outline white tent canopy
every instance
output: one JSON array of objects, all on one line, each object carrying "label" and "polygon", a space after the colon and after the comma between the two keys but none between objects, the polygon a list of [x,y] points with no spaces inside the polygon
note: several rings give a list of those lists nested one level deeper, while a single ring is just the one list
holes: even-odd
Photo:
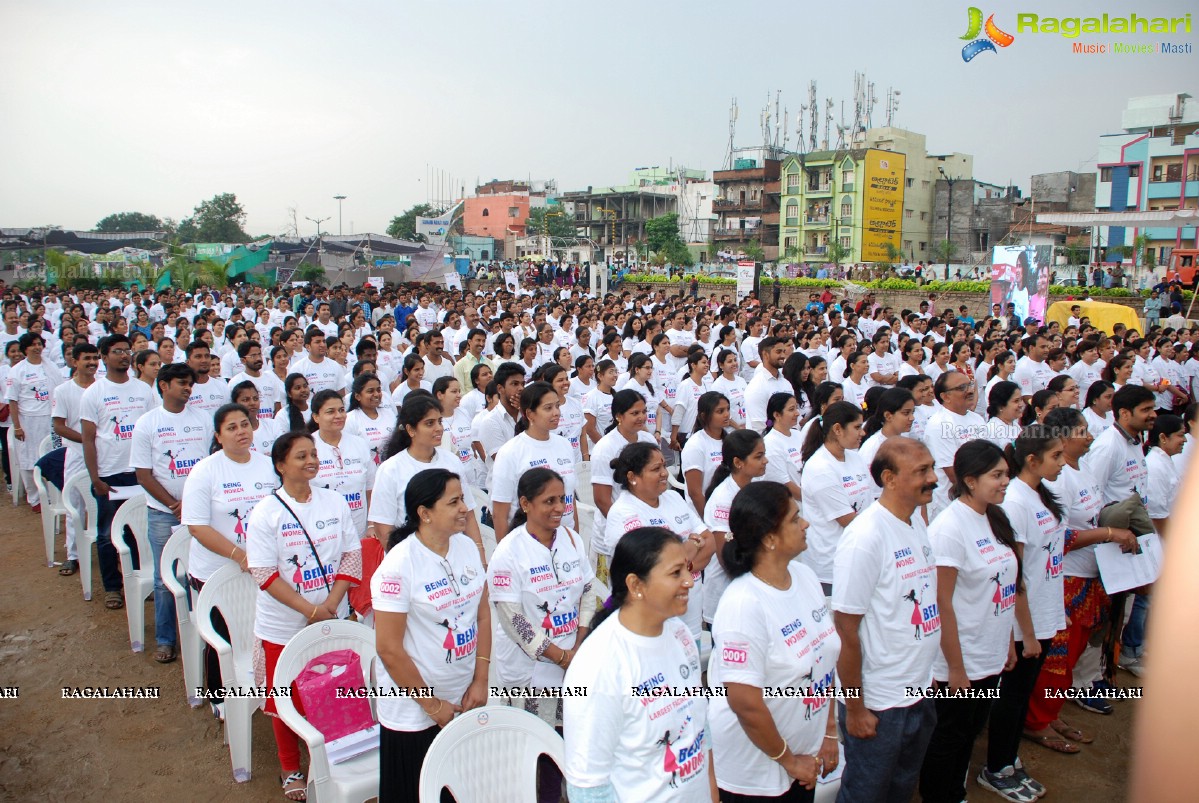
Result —
[{"label": "white tent canopy", "polygon": [[1199,225],[1199,210],[1191,209],[1177,210],[1110,212],[1072,213],[1038,213],[1035,221],[1042,223],[1079,227],[1098,226],[1148,227],[1178,228]]}]

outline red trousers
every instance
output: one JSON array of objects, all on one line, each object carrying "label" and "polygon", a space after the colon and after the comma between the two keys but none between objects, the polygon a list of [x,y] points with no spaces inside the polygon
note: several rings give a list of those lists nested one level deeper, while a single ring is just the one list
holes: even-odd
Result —
[{"label": "red trousers", "polygon": [[[300,737],[286,725],[277,715],[273,696],[268,696],[264,709],[270,716],[276,742],[278,756],[283,774],[287,775],[301,770]],[[265,641],[262,642],[265,664],[266,686],[271,690],[274,686],[274,678],[277,662],[284,646]],[[291,699],[298,712],[303,713],[303,707],[292,683],[291,690]]]},{"label": "red trousers", "polygon": [[1040,671],[1032,694],[1030,698],[1024,725],[1027,730],[1039,731],[1049,727],[1050,723],[1057,719],[1066,700],[1062,697],[1047,697],[1045,691],[1069,689],[1073,683],[1073,670],[1086,647],[1094,628],[1082,621],[1082,617],[1075,617],[1069,627],[1057,633],[1051,643],[1049,657]]}]

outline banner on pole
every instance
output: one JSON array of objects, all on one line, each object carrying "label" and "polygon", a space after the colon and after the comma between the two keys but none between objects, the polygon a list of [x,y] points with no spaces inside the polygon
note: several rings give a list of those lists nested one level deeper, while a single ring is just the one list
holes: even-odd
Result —
[{"label": "banner on pole", "polygon": [[742,260],[737,262],[736,283],[736,291],[738,303],[754,291],[754,285],[756,262],[748,260]]}]

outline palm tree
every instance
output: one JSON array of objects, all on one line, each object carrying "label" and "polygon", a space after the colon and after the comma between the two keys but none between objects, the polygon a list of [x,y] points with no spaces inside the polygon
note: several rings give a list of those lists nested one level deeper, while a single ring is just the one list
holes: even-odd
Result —
[{"label": "palm tree", "polygon": [[826,256],[839,269],[840,264],[852,254],[850,247],[843,245],[840,241],[834,240],[829,243]]}]

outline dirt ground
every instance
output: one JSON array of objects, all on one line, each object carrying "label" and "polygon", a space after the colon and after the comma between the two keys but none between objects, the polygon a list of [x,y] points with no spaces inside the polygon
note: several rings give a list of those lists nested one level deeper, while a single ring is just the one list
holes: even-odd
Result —
[{"label": "dirt ground", "polygon": [[[106,611],[97,570],[93,601],[83,602],[79,577],[64,578],[45,566],[39,519],[25,505],[13,510],[9,500],[0,496],[0,535],[11,580],[0,585],[0,688],[20,690],[16,698],[0,695],[0,800],[255,801],[282,800],[272,734],[265,716],[254,716],[253,778],[242,785],[233,781],[228,750],[222,743],[220,725],[207,708],[192,709],[185,703],[181,664],[159,665],[153,661],[153,605],[147,604],[147,638],[151,652],[135,654],[130,651],[125,611]],[[1026,742],[1020,751],[1028,771],[1050,789],[1046,800],[1116,803],[1125,799],[1134,701],[1115,702],[1116,713],[1109,717],[1096,716],[1071,704],[1063,711],[1069,721],[1095,736],[1095,744],[1072,756],[1055,754]],[[162,690],[158,700],[62,700],[62,687],[86,686],[158,686]],[[972,782],[967,790],[971,801],[999,800]],[[984,754],[983,739],[976,747],[972,776]],[[1118,682],[1132,686],[1135,679],[1122,673]]]}]

